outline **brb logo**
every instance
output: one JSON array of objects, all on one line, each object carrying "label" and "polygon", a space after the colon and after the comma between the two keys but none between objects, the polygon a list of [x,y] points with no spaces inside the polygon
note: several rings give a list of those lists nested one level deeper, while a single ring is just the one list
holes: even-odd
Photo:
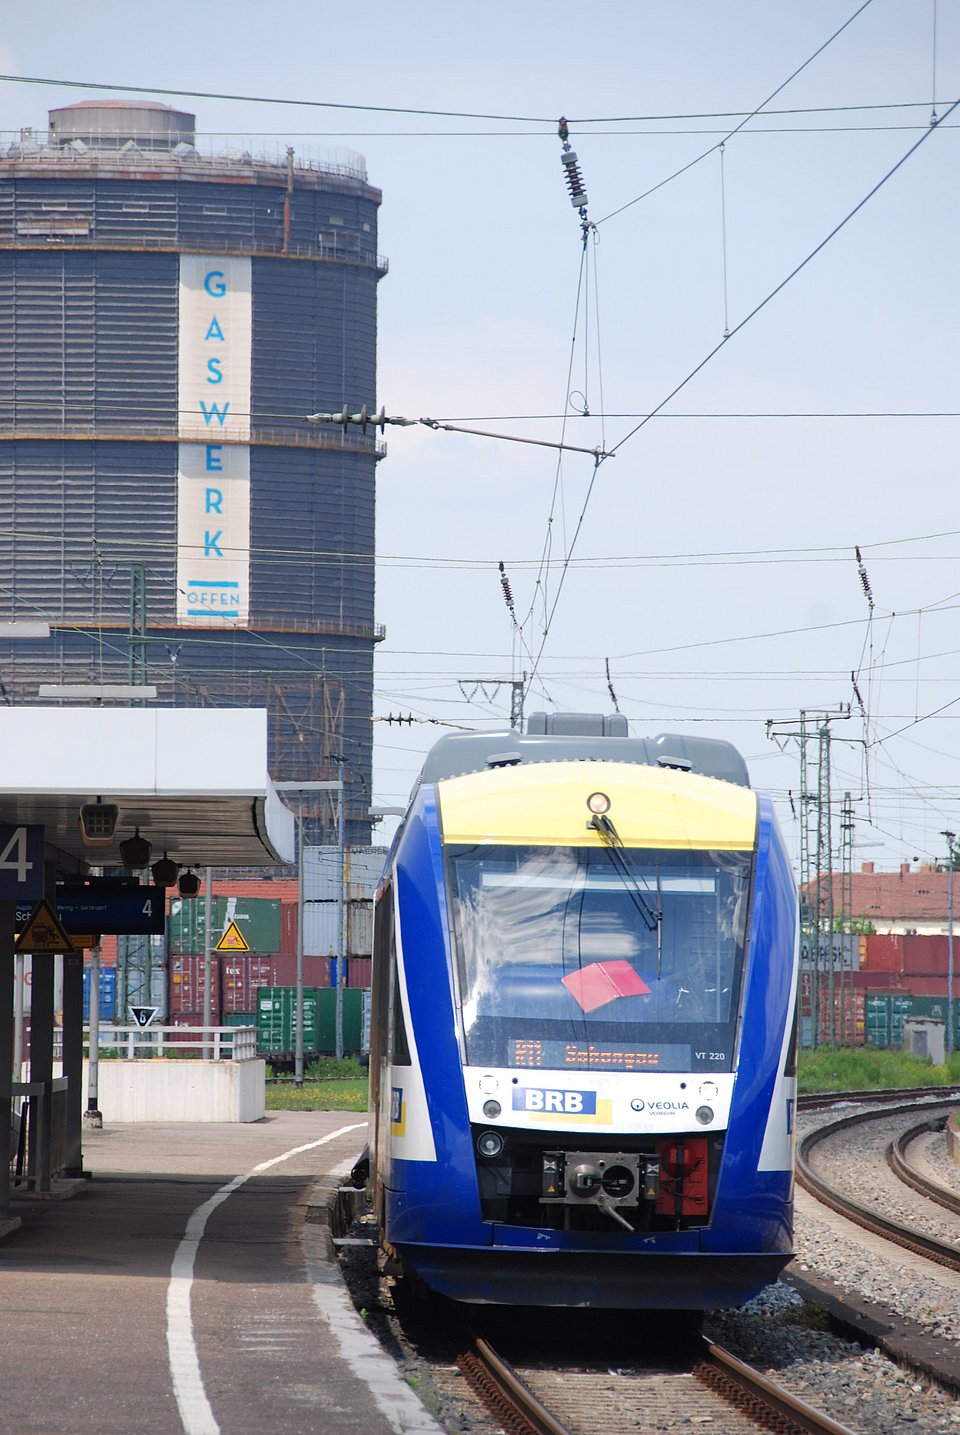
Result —
[{"label": "brb logo", "polygon": [[574,1115],[596,1115],[596,1091],[520,1087],[513,1090],[513,1110],[540,1113]]}]

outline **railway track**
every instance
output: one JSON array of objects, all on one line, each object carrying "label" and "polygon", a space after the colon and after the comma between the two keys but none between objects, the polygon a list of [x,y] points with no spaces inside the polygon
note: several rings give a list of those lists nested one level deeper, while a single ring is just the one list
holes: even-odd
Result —
[{"label": "railway track", "polygon": [[[858,1092],[854,1091],[806,1094],[798,1098],[798,1108],[800,1112],[809,1112],[844,1104],[853,1104],[874,1108],[903,1105],[907,1094],[902,1088]],[[930,1099],[935,1100],[960,1102],[960,1088],[941,1086],[910,1088],[909,1093],[912,1103]]]},{"label": "railway track", "polygon": [[469,1384],[509,1435],[624,1435],[692,1423],[708,1423],[713,1435],[751,1435],[755,1431],[775,1431],[785,1435],[851,1435],[850,1429],[815,1409],[717,1345],[703,1340],[687,1360],[626,1368],[571,1369],[515,1368],[482,1337],[456,1363]]},{"label": "railway track", "polygon": [[944,1130],[946,1118],[942,1117],[923,1122],[910,1128],[888,1146],[886,1155],[889,1166],[901,1181],[929,1200],[956,1214],[960,1214],[960,1194],[920,1171],[909,1159],[909,1148],[923,1137]]},{"label": "railway track", "polygon": [[[862,1228],[951,1270],[960,1272],[960,1251],[955,1244],[939,1240],[913,1227],[887,1218],[871,1207],[853,1199],[822,1178],[813,1167],[811,1157],[817,1146],[844,1130],[852,1129],[877,1119],[875,1111],[867,1110],[828,1123],[807,1134],[799,1143],[797,1153],[797,1182],[820,1201]],[[884,1116],[915,1114],[916,1102],[895,1106],[883,1105]],[[928,1182],[918,1173],[911,1171],[910,1185],[928,1195]],[[920,1126],[912,1128],[914,1139],[921,1131],[930,1130],[929,1119]],[[904,1170],[911,1170],[902,1153],[892,1159],[900,1161]],[[948,1207],[953,1210],[960,1208],[959,1203]],[[945,1104],[950,1104],[952,1099],[948,1097]],[[945,1195],[952,1195],[942,1188]]]}]

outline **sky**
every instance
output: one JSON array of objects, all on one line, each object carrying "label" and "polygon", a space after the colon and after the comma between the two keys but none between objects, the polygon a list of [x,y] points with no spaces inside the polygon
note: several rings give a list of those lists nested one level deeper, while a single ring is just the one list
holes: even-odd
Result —
[{"label": "sky", "polygon": [[[958,210],[956,115],[941,118],[960,95],[960,0],[730,0],[594,0],[489,0],[484,6],[374,0],[353,9],[313,2],[98,0],[82,8],[51,0],[42,25],[26,7],[6,17],[0,51],[1,131],[45,125],[47,109],[135,84],[196,113],[199,134],[260,153],[361,154],[383,198],[378,246],[391,265],[379,289],[378,401],[391,416],[424,417],[611,454],[609,458],[419,427],[391,427],[378,473],[377,619],[387,627],[376,665],[374,803],[402,807],[430,744],[449,730],[507,728],[512,682],[526,675],[525,710],[623,711],[636,735],[681,732],[731,740],[746,757],[754,785],[772,794],[789,844],[799,850],[800,714],[830,714],[834,842],[845,792],[854,811],[854,859],[888,867],[945,856],[944,829],[960,831],[960,515],[957,504]],[[561,168],[557,118],[565,114],[588,196],[586,241]],[[95,90],[23,83],[25,77],[96,84]],[[173,96],[175,90],[268,100]]]}]

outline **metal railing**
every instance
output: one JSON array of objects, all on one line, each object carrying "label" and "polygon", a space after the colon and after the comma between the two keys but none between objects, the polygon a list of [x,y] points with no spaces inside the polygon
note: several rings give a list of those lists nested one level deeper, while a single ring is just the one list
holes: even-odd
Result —
[{"label": "metal railing", "polygon": [[[115,1056],[128,1060],[151,1058],[169,1058],[196,1053],[207,1060],[238,1062],[258,1057],[256,1026],[238,1027],[191,1027],[150,1025],[146,1027],[132,1026],[100,1026],[99,1049],[101,1058]],[[89,1047],[89,1029],[84,1029],[84,1048]]]}]

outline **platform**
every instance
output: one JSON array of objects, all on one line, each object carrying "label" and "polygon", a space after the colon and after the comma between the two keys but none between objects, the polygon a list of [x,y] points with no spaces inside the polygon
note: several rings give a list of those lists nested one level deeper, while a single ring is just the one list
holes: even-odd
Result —
[{"label": "platform", "polygon": [[3,1390],[3,1428],[46,1435],[126,1435],[147,1428],[154,1435],[259,1435],[268,1428],[294,1435],[390,1435],[394,1432],[440,1432],[437,1425],[363,1324],[342,1284],[334,1255],[328,1213],[340,1182],[367,1139],[363,1114],[277,1112],[252,1124],[107,1124],[84,1137],[85,1189],[66,1202],[13,1201],[13,1212],[23,1223],[0,1243],[5,1298],[0,1316],[0,1386]]}]

